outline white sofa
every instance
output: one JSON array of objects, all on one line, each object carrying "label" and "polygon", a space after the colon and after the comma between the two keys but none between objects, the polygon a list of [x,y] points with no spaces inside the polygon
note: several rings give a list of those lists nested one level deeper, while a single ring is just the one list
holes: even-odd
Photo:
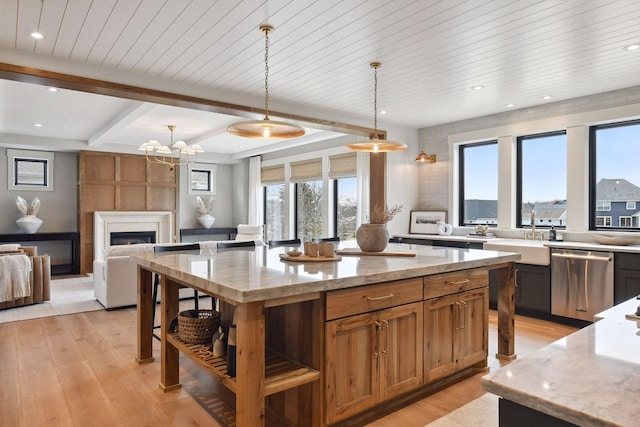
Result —
[{"label": "white sofa", "polygon": [[[93,265],[94,289],[96,299],[107,309],[137,305],[137,264],[130,259],[131,255],[139,253],[153,253],[155,244],[146,244],[122,245],[111,246],[107,249],[102,260],[98,259],[94,260]],[[244,234],[238,235],[234,241],[247,240],[255,240],[257,246],[264,245],[262,236]],[[219,241],[206,241],[199,242],[201,249],[216,249]],[[193,290],[185,288],[180,290],[180,298],[193,298]],[[174,243],[178,245],[185,243]],[[166,247],[166,244],[159,244]]]}]

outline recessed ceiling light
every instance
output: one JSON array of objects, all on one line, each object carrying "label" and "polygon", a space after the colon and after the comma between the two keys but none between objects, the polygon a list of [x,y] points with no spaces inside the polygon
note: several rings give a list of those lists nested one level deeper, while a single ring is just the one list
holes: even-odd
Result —
[{"label": "recessed ceiling light", "polygon": [[471,89],[475,91],[477,91],[481,90],[485,88],[485,86],[479,85],[475,86],[474,85]]},{"label": "recessed ceiling light", "polygon": [[44,35],[42,33],[38,32],[31,32],[30,35],[32,38],[37,39],[43,39],[44,37]]},{"label": "recessed ceiling light", "polygon": [[629,51],[633,51],[636,50],[640,48],[640,44],[632,44],[624,47],[623,50]]},{"label": "recessed ceiling light", "polygon": [[36,123],[32,126],[37,127],[43,127],[43,124],[39,123]]},{"label": "recessed ceiling light", "polygon": [[544,96],[543,99],[544,100],[548,100],[552,98],[551,96],[547,95],[548,96]]},{"label": "recessed ceiling light", "polygon": [[506,104],[505,107],[510,108],[514,107],[514,104],[510,103],[508,104]]},{"label": "recessed ceiling light", "polygon": [[380,110],[380,114],[385,115],[383,114],[387,114],[387,111],[385,110]]},{"label": "recessed ceiling light", "polygon": [[58,92],[59,90],[58,88],[54,87],[48,87],[47,90],[51,92]]}]

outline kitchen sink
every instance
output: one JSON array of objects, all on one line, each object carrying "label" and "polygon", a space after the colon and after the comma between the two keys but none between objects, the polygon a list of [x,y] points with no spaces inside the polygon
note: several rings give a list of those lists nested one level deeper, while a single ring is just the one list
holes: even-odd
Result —
[{"label": "kitchen sink", "polygon": [[482,249],[499,251],[521,253],[521,260],[518,261],[519,263],[528,264],[548,266],[550,263],[550,249],[544,246],[544,242],[542,241],[515,239],[507,239],[498,238],[485,242]]}]

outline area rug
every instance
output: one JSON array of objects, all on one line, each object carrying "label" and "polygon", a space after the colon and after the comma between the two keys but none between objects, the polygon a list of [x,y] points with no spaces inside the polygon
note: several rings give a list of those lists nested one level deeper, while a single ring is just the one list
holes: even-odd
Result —
[{"label": "area rug", "polygon": [[484,395],[455,410],[431,423],[427,424],[428,427],[498,427],[498,396],[490,393],[485,393]]},{"label": "area rug", "polygon": [[93,280],[93,276],[84,276],[69,278],[51,280],[51,300],[46,302],[33,305],[0,310],[0,323],[10,322],[30,319],[99,310],[104,308],[95,300]]}]

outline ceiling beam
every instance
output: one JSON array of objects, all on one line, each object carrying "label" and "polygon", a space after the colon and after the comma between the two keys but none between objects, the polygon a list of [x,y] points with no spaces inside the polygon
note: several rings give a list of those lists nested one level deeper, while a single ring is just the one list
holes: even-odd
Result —
[{"label": "ceiling beam", "polygon": [[137,101],[133,101],[127,108],[123,109],[119,115],[101,128],[88,139],[88,146],[95,147],[107,142],[109,132],[121,130],[128,126],[145,114],[150,112],[155,109],[158,105]]}]

